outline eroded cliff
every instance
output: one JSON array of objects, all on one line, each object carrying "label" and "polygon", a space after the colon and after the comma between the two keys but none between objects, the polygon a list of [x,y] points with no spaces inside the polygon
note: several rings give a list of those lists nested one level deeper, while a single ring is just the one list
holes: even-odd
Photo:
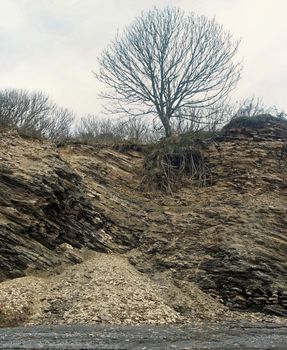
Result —
[{"label": "eroded cliff", "polygon": [[[141,190],[143,157],[142,151],[129,150],[123,153],[110,147],[73,145],[57,148],[49,143],[32,140],[24,140],[15,134],[1,133],[0,194],[0,232],[1,280],[26,275],[35,276],[35,270],[49,270],[49,279],[53,271],[62,274],[69,268],[62,264],[79,264],[79,271],[88,259],[87,255],[90,250],[119,254],[139,271],[138,278],[149,278],[154,289],[147,289],[141,284],[141,299],[138,303],[138,311],[145,306],[150,294],[159,293],[163,304],[170,309],[170,317],[162,317],[163,322],[180,322],[202,318],[217,319],[243,317],[252,318],[252,314],[242,314],[230,310],[246,310],[258,313],[256,317],[267,318],[266,314],[287,316],[287,221],[286,217],[287,173],[287,131],[286,124],[271,119],[264,122],[260,127],[248,124],[230,126],[225,133],[211,142],[203,143],[201,151],[210,172],[210,186],[200,188],[192,181],[172,195]],[[69,322],[73,322],[72,313],[76,315],[79,304],[66,305],[59,294],[56,311],[49,308],[58,299],[54,296],[41,301],[34,297],[30,304],[37,308],[25,318],[25,322],[59,322],[60,318]],[[106,321],[119,323],[138,322],[135,314],[122,317],[112,316],[112,304],[105,309]],[[15,290],[19,279],[1,283],[2,293],[1,305],[9,304],[9,290]],[[91,300],[95,314],[93,318],[83,318],[86,323],[101,319],[101,300]],[[160,318],[144,316],[142,322],[155,321],[161,323]],[[129,273],[123,269],[123,280],[115,289],[125,286],[125,278]],[[85,273],[90,284],[97,283],[93,274]],[[106,255],[97,255],[97,259],[106,259]],[[127,301],[134,299],[134,294],[130,293]],[[101,288],[106,289],[103,278]],[[73,284],[73,276],[68,279]],[[83,289],[86,282],[83,277]],[[74,285],[79,288],[79,281]]]}]

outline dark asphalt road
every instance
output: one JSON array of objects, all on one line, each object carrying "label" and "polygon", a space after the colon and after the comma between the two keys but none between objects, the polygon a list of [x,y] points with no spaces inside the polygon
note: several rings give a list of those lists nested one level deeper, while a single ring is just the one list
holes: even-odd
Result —
[{"label": "dark asphalt road", "polygon": [[185,326],[110,326],[103,325],[93,326],[80,325],[68,326],[51,326],[4,328],[0,329],[0,349],[69,349],[86,350],[90,349],[101,350],[165,350],[178,349],[182,350],[211,349],[219,349],[223,350],[232,349],[265,349],[287,350],[287,327],[275,327],[271,325],[262,325],[254,326],[244,325],[227,324],[223,325],[208,325],[199,327]]}]

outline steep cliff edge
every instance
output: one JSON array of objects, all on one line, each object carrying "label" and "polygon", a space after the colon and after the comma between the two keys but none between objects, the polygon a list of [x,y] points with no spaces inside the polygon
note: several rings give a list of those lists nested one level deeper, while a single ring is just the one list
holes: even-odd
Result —
[{"label": "steep cliff edge", "polygon": [[[158,285],[161,301],[175,313],[164,322],[189,320],[201,318],[240,317],[237,313],[228,311],[238,309],[262,313],[262,319],[267,313],[287,317],[287,221],[286,217],[287,175],[287,124],[266,119],[260,127],[248,124],[230,125],[222,136],[209,143],[202,145],[202,152],[211,174],[211,186],[199,187],[191,183],[172,195],[167,195],[160,192],[145,192],[141,190],[143,156],[142,152],[132,150],[122,153],[112,148],[72,145],[59,148],[44,142],[20,139],[16,134],[1,134],[0,162],[0,232],[1,276],[2,280],[27,274],[35,274],[35,268],[42,270],[64,263],[79,263],[79,269],[86,260],[86,254],[90,250],[121,253],[139,272],[150,278],[153,286]],[[8,290],[15,289],[14,279],[1,284],[4,297],[0,304],[7,301]],[[41,311],[38,319],[50,322],[44,311],[49,309],[47,301],[38,302]],[[109,322],[125,323],[125,319],[114,317]],[[126,320],[137,323],[137,318],[126,315]],[[70,315],[72,306],[66,306],[66,313]],[[150,292],[142,293],[143,302]],[[150,316],[150,319],[160,323],[159,318]],[[142,322],[150,322],[147,315]],[[94,322],[92,318],[86,318],[86,322]],[[53,304],[54,296],[48,303]],[[127,274],[123,270],[123,280]],[[88,279],[94,281],[92,275]]]}]

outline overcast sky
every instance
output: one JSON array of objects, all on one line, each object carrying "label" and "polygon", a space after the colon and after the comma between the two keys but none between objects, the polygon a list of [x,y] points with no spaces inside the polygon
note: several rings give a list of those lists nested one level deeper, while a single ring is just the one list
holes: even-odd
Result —
[{"label": "overcast sky", "polygon": [[41,90],[48,94],[60,105],[72,109],[79,115],[90,113],[101,114],[102,102],[98,99],[99,85],[91,71],[97,69],[97,57],[113,38],[117,32],[126,26],[143,10],[154,6],[175,5],[186,11],[213,17],[236,37],[242,39],[237,58],[243,58],[244,68],[241,80],[233,94],[234,99],[255,95],[263,98],[264,102],[269,105],[274,105],[287,110],[287,93],[286,89],[287,75],[287,0],[281,0],[85,0],[0,0],[0,88],[23,88],[31,90]]}]

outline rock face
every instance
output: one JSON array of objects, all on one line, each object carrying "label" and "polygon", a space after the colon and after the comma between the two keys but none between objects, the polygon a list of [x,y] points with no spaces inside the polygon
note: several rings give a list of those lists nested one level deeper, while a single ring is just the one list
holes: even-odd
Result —
[{"label": "rock face", "polygon": [[[1,280],[30,273],[32,268],[44,268],[66,262],[79,262],[80,258],[77,249],[120,252],[141,272],[145,274],[161,287],[161,293],[167,305],[186,319],[202,317],[212,318],[210,312],[218,308],[218,312],[213,312],[216,318],[227,309],[253,311],[282,316],[287,316],[287,208],[286,204],[287,188],[287,125],[269,118],[260,127],[244,123],[231,125],[213,142],[202,145],[202,150],[210,175],[210,186],[200,188],[191,182],[175,194],[151,193],[141,191],[143,155],[140,150],[128,150],[125,154],[112,148],[71,145],[57,149],[52,145],[38,141],[24,140],[15,135],[1,134],[0,191],[0,256]],[[194,292],[195,286],[200,288],[201,299],[197,300]]]},{"label": "rock face", "polygon": [[60,248],[63,243],[67,243],[75,247],[86,247],[103,251],[109,250],[101,231],[104,225],[103,218],[100,213],[95,212],[87,196],[81,179],[65,161],[61,159],[54,145],[38,141],[24,140],[14,133],[1,132],[0,137],[0,275],[0,281],[4,279],[22,276],[27,268],[37,268],[44,269],[65,261],[78,262],[77,255]]},{"label": "rock face", "polygon": [[217,189],[222,188],[220,196],[205,210],[206,221],[214,222],[213,228],[220,237],[223,243],[212,248],[209,253],[211,257],[200,266],[206,274],[203,280],[197,280],[203,289],[209,293],[220,294],[226,305],[243,309],[255,309],[287,316],[287,265],[286,261],[287,245],[287,208],[286,204],[287,186],[287,123],[271,119],[259,128],[253,128],[252,125],[239,128],[230,128],[225,136],[207,149],[206,156],[209,162],[214,185]]}]

